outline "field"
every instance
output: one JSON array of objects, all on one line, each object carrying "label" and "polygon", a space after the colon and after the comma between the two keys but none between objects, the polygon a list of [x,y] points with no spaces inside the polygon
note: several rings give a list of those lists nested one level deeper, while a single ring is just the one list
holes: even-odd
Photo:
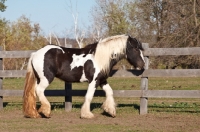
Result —
[{"label": "field", "polygon": [[[200,131],[200,98],[196,99],[190,99],[158,98],[149,98],[148,103],[148,115],[139,115],[139,98],[115,98],[117,104],[117,117],[113,118],[109,116],[101,110],[101,105],[105,98],[103,97],[94,97],[91,105],[91,109],[95,116],[95,119],[80,119],[80,109],[84,99],[84,97],[73,97],[73,108],[71,112],[65,112],[64,107],[64,97],[47,97],[51,103],[52,107],[52,114],[50,119],[43,118],[39,119],[34,119],[24,118],[22,112],[22,97],[4,97],[4,109],[0,111],[0,132],[23,132],[27,131],[32,132],[53,132],[57,131],[64,132],[68,131],[73,132],[79,131],[83,132],[87,132],[92,131],[99,132],[104,131],[115,132],[119,131],[124,132],[140,131],[153,132],[171,132],[175,131],[178,132],[196,132]],[[199,90],[200,86],[200,78],[149,78],[149,90]],[[129,90],[136,90],[140,89],[140,78],[111,78],[107,81],[109,81],[110,85],[116,90],[122,89]],[[23,77],[18,79],[3,79],[3,89],[23,89]],[[63,89],[64,83],[57,79],[55,79],[48,89]],[[87,89],[87,83],[73,83],[73,89]]]}]

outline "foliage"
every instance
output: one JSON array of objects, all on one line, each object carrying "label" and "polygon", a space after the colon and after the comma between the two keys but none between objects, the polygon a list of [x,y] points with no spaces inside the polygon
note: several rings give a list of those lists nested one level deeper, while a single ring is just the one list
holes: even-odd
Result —
[{"label": "foliage", "polygon": [[128,12],[130,7],[128,4],[128,2],[126,2],[123,0],[96,0],[96,6],[92,8],[94,8],[94,9],[92,13],[94,24],[95,25],[102,25],[102,32],[104,32],[104,36],[110,36],[114,35],[130,33],[133,32],[134,25],[130,25],[129,19],[129,15]]},{"label": "foliage", "polygon": [[8,21],[7,21],[4,19],[0,19],[0,46],[3,46],[3,43],[5,43],[5,34],[6,36],[5,31],[7,28]]},{"label": "foliage", "polygon": [[157,45],[155,46],[164,47],[178,47],[195,46],[199,46],[200,28],[200,19],[199,15],[200,11],[200,6],[198,5],[196,0],[180,0],[176,1],[170,0],[159,0],[151,1],[153,0],[148,0],[142,1],[144,0],[138,0],[138,5],[141,10],[137,13],[140,13],[144,14],[145,18],[143,21],[147,23],[152,31],[154,32]]},{"label": "foliage", "polygon": [[[200,35],[200,16],[199,18],[200,11],[200,7],[199,3],[195,0],[180,0],[176,1],[170,0],[153,0],[155,1],[149,0],[137,0],[136,4],[137,4],[139,9],[136,14],[138,14],[135,19],[139,20],[139,23],[145,24],[148,26],[141,26],[140,30],[144,30],[141,28],[145,28],[145,32],[141,32],[140,36],[147,42],[151,44],[153,48],[154,47],[158,47],[162,48],[167,47],[173,48],[178,47],[193,47],[200,46],[200,41],[199,43]],[[189,68],[191,69],[196,68],[200,68],[200,56],[180,56],[178,57],[156,57],[154,63],[153,67],[157,67],[160,63],[163,64],[165,63],[166,67],[170,68],[174,67]],[[137,19],[142,16],[139,14],[143,14],[144,17]],[[151,37],[153,39],[148,39]]]},{"label": "foliage", "polygon": [[[4,51],[5,49],[6,51],[10,50],[14,51],[17,50],[34,50],[40,48],[46,44],[46,40],[44,38],[41,34],[41,29],[39,25],[39,24],[36,23],[32,24],[30,20],[26,17],[25,16],[21,16],[16,22],[9,22],[4,19],[2,20],[0,28],[1,32],[0,37],[0,46],[2,46]],[[4,69],[23,69],[26,63],[26,59],[22,58],[24,59],[4,59]]]},{"label": "foliage", "polygon": [[5,1],[7,0],[0,0],[0,11],[3,12],[5,11],[7,6],[5,6]]},{"label": "foliage", "polygon": [[4,43],[6,44],[3,44],[4,50],[32,50],[40,48],[45,45],[45,40],[41,34],[40,35],[41,30],[39,24],[36,23],[32,24],[30,20],[26,17],[23,15],[15,22],[8,22],[4,29],[5,34]]}]

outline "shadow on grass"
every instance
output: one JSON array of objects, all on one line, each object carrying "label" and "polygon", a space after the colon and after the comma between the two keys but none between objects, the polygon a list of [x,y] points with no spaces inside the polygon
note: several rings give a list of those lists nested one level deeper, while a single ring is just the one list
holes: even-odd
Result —
[{"label": "shadow on grass", "polygon": [[162,112],[175,112],[179,113],[177,112],[182,113],[200,113],[200,105],[193,103],[194,104],[180,103],[175,103],[172,105],[163,104],[153,105],[149,105],[148,108],[149,111]]},{"label": "shadow on grass", "polygon": [[[200,113],[200,108],[199,106],[195,107],[180,106],[178,107],[162,106],[157,106],[149,105],[148,108],[148,112],[164,112],[175,113],[173,112],[182,113]],[[51,102],[51,110],[58,109],[64,109],[65,107],[65,103],[63,102]],[[132,108],[139,111],[140,109],[140,108],[139,104],[119,104],[118,103],[117,108],[128,108],[126,107]],[[3,102],[3,107],[15,107],[22,108],[22,103],[20,102]],[[101,108],[102,103],[91,103],[91,107],[90,105],[91,110],[97,109]],[[81,107],[83,103],[72,103],[72,109],[74,108],[81,109]],[[38,108],[40,107],[40,103],[37,103],[36,106]],[[102,114],[107,116],[111,116],[104,112]]]},{"label": "shadow on grass", "polygon": [[[186,107],[182,106],[177,107],[163,106],[157,106],[149,105],[148,107],[148,111],[163,112],[170,112],[168,113],[172,112],[189,113],[200,113],[200,107]],[[138,104],[119,104],[118,103],[117,108],[128,108],[126,107],[132,108],[136,110],[140,111],[140,105]],[[64,103],[60,104],[62,103],[55,103],[57,102],[51,104],[51,107],[53,111],[54,109],[55,108],[60,108],[64,109],[65,107]],[[102,104],[103,103],[91,103],[91,107],[90,105],[91,110],[92,110],[96,109],[101,108]],[[81,109],[81,107],[83,103],[73,103],[72,105],[72,109],[73,108]],[[102,115],[109,116],[111,116],[108,113],[104,112],[103,111]]]},{"label": "shadow on grass", "polygon": [[8,104],[8,102],[3,102],[3,107],[6,107]]},{"label": "shadow on grass", "polygon": [[[120,107],[132,107],[137,110],[139,110],[139,108],[140,108],[138,104],[119,104],[117,105],[118,109]],[[51,103],[51,110],[54,110],[56,108],[65,108],[65,107],[64,103],[61,104],[60,102],[59,104],[55,102],[53,103]],[[102,104],[103,103],[91,103],[91,107],[90,105],[91,110],[98,108],[101,108]],[[72,108],[76,108],[81,109],[83,103],[74,103],[73,105],[72,103]]]}]

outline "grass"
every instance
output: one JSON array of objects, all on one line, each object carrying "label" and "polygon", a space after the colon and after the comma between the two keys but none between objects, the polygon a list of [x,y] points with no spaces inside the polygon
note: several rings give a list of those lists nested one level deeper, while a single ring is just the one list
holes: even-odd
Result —
[{"label": "grass", "polygon": [[[200,87],[200,82],[199,84],[200,78],[196,78],[194,77],[192,78],[149,78],[149,90],[170,90],[174,89],[179,90],[198,90]],[[126,77],[122,78],[116,77],[112,77],[108,79],[108,81],[109,83],[114,90],[132,90],[136,89],[136,90],[140,89],[140,78],[130,78]],[[7,78],[3,80],[3,89],[11,89],[15,90],[19,89],[23,89],[24,79],[25,78]],[[54,80],[48,88],[49,89],[63,89],[64,87],[64,82],[60,80],[55,78]],[[86,83],[73,83],[73,89],[87,89],[88,83],[84,82]]]}]

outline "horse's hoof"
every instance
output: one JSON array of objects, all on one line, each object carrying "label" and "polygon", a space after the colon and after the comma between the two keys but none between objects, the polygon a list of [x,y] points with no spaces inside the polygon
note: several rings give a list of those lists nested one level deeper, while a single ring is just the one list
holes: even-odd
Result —
[{"label": "horse's hoof", "polygon": [[116,116],[116,112],[115,114],[111,114],[111,115],[114,119]]},{"label": "horse's hoof", "polygon": [[41,118],[51,118],[50,114],[45,114],[42,112],[39,113]]},{"label": "horse's hoof", "polygon": [[109,106],[108,104],[104,103],[102,106],[103,110],[107,113],[114,118],[115,116],[116,118],[116,110],[115,106],[111,107],[111,105]]},{"label": "horse's hoof", "polygon": [[90,112],[91,113],[87,113],[81,114],[81,117],[79,118],[85,119],[89,119],[94,118],[94,114]]},{"label": "horse's hoof", "polygon": [[51,118],[50,114],[48,115],[44,115],[46,119],[47,118]]},{"label": "horse's hoof", "polygon": [[25,114],[24,117],[27,118],[41,118],[41,115],[36,111],[33,113]]},{"label": "horse's hoof", "polygon": [[111,116],[114,118],[116,117],[116,111],[115,110],[111,111],[107,111],[103,110],[106,112]]}]

